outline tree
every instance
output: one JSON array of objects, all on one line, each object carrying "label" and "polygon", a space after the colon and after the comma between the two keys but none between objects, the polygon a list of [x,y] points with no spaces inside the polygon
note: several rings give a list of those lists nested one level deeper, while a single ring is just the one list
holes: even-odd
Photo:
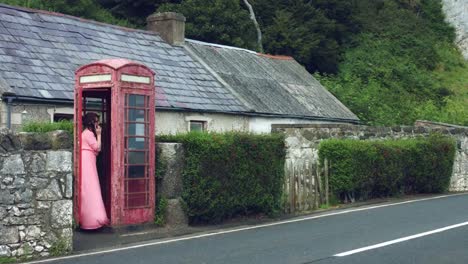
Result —
[{"label": "tree", "polygon": [[187,36],[199,40],[216,43],[236,46],[256,50],[256,39],[255,28],[249,17],[249,13],[241,7],[239,0],[185,0],[178,4],[169,3],[161,5],[158,9],[159,12],[170,11],[182,13],[186,18],[186,28]]},{"label": "tree", "polygon": [[254,24],[255,27],[257,32],[257,43],[259,52],[263,53],[264,52],[263,48],[262,39],[262,33],[259,25],[256,19],[256,18],[252,5],[247,1],[249,0],[243,0],[245,5],[247,6],[250,14],[250,18]]},{"label": "tree", "polygon": [[302,0],[293,0],[286,9],[276,11],[272,24],[265,28],[264,42],[265,50],[269,53],[293,56],[296,60],[305,65],[308,70],[312,72],[318,71],[323,72],[336,72],[338,63],[340,56],[339,45],[334,36],[336,32],[337,26],[336,22],[327,18],[323,12]]},{"label": "tree", "polygon": [[128,19],[132,23],[136,25],[141,28],[144,28],[146,25],[146,18],[153,13],[161,5],[167,3],[178,3],[181,1],[179,0],[122,0],[97,0],[98,3],[110,11],[116,17]]}]

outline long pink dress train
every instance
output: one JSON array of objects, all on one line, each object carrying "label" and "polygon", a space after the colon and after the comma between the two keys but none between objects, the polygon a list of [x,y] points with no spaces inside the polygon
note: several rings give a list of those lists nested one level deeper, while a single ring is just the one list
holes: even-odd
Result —
[{"label": "long pink dress train", "polygon": [[80,212],[80,227],[83,229],[97,229],[109,223],[109,220],[107,216],[102,197],[96,164],[96,157],[100,150],[96,139],[93,133],[90,130],[86,129],[82,132],[81,159],[81,168],[82,172],[81,183]]}]

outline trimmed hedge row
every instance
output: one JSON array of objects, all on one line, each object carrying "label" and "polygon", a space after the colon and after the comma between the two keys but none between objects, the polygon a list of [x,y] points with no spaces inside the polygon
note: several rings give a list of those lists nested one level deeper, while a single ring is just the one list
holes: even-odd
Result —
[{"label": "trimmed hedge row", "polygon": [[331,161],[329,185],[332,193],[342,200],[352,197],[363,199],[392,196],[398,194],[435,193],[448,191],[455,153],[455,141],[450,138],[437,135],[433,135],[427,138],[378,141],[368,141],[332,139],[321,142],[318,153],[323,165],[324,157]]},{"label": "trimmed hedge row", "polygon": [[285,158],[284,137],[280,135],[257,135],[241,133],[228,133],[224,134],[210,133],[190,133],[176,136],[157,136],[157,142],[182,142],[185,150],[185,165],[183,173],[183,179],[184,191],[182,197],[185,203],[190,223],[215,223],[236,216],[262,213],[271,215],[279,212],[281,208],[282,188],[284,176],[284,162]]}]

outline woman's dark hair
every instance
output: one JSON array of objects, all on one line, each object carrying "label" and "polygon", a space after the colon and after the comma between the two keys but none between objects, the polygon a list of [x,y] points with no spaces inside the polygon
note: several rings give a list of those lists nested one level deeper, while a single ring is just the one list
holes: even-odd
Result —
[{"label": "woman's dark hair", "polygon": [[95,125],[95,120],[98,119],[99,119],[99,117],[96,113],[92,112],[89,112],[84,115],[82,123],[83,125],[83,129],[88,129],[92,131],[95,136],[96,136]]}]

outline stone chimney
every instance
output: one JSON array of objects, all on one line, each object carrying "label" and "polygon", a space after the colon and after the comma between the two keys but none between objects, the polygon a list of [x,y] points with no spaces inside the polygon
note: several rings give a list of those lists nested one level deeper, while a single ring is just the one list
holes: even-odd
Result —
[{"label": "stone chimney", "polygon": [[150,15],[147,19],[147,30],[151,31],[156,32],[167,42],[172,45],[182,45],[185,40],[185,24],[186,18],[181,14],[173,12],[164,12],[162,13],[157,13]]}]

